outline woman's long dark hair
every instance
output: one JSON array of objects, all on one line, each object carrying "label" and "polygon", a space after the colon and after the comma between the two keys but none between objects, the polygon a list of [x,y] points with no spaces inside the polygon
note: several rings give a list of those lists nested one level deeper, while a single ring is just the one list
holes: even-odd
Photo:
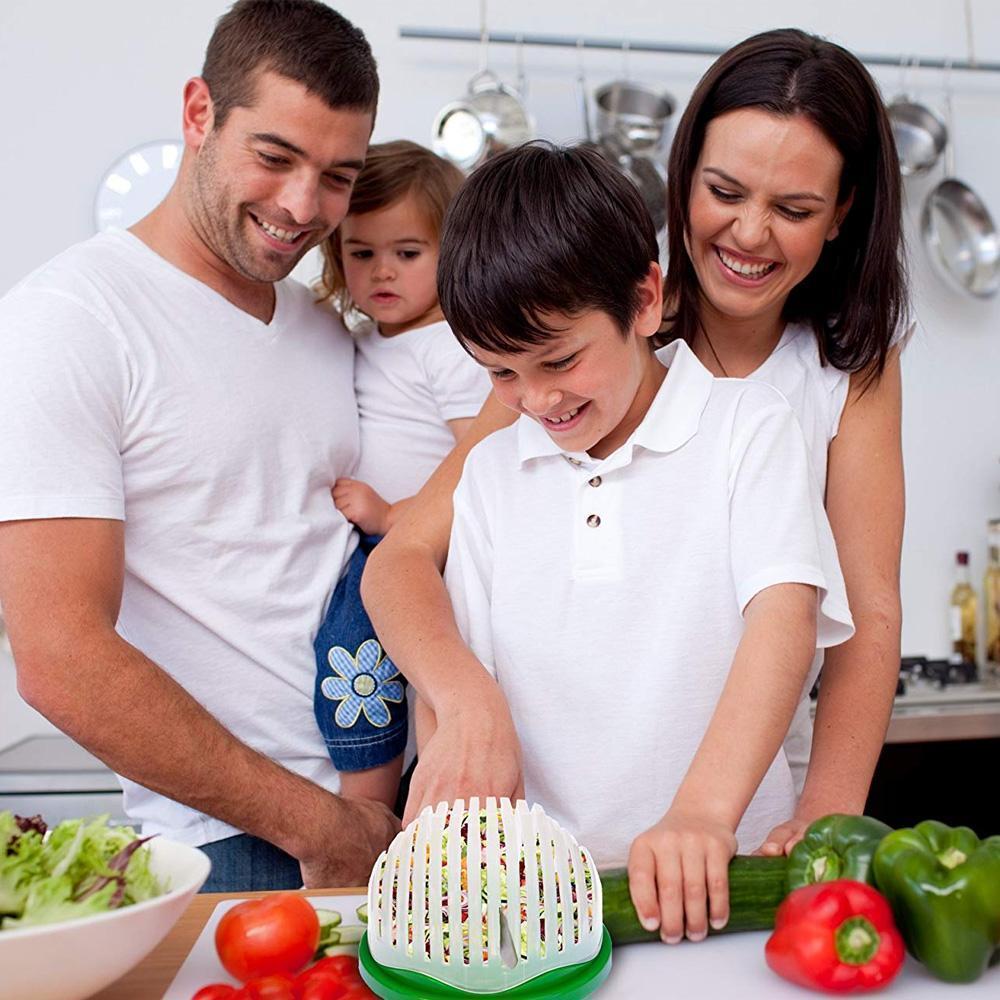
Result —
[{"label": "woman's long dark hair", "polygon": [[784,320],[809,323],[817,335],[822,359],[843,371],[862,374],[865,386],[880,378],[890,346],[907,312],[907,279],[903,253],[900,175],[895,143],[878,88],[861,62],[844,48],[796,29],[779,29],[752,36],[721,56],[699,82],[676,130],[670,156],[667,200],[669,261],[665,289],[670,337],[692,341],[699,323],[700,285],[685,247],[693,176],[710,120],[741,108],[757,108],[782,116],[803,115],[817,126],[842,155],[844,163],[837,200],[841,203],[853,192],[854,199],[835,240],[827,242],[812,272],[792,290],[784,309]]}]

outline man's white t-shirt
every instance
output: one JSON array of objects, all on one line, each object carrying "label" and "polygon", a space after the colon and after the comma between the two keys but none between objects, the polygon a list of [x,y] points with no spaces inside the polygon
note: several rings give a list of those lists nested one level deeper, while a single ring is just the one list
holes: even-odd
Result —
[{"label": "man's white t-shirt", "polygon": [[[743,632],[742,612],[753,596],[768,586],[791,581],[816,586],[820,593],[817,646],[843,643],[853,631],[836,550],[799,424],[788,403],[772,387],[743,380],[715,380],[683,343],[675,342],[657,352],[669,371],[644,420],[625,444],[603,460],[562,452],[537,423],[526,418],[480,442],[469,455],[459,488],[445,577],[462,634],[505,692],[522,745],[527,798],[539,802],[587,846],[601,865],[624,864],[634,837],[655,823],[668,808],[708,727]],[[756,849],[772,827],[792,814],[795,797],[789,766],[779,751],[736,831],[741,851]]]},{"label": "man's white t-shirt", "polygon": [[361,432],[361,458],[356,478],[371,485],[389,504],[416,494],[456,443],[448,421],[476,416],[491,388],[488,375],[461,346],[446,322],[441,321],[391,337],[383,336],[374,323],[366,323],[355,332],[357,349],[355,383]]},{"label": "man's white t-shirt", "polygon": [[[102,234],[65,252],[24,280],[0,301],[0,519],[85,517],[125,520],[125,578],[117,631],[167,672],[240,740],[333,792],[340,784],[313,717],[314,658],[311,644],[331,591],[357,542],[352,528],[331,502],[330,486],[358,462],[358,436],[351,339],[329,312],[315,306],[307,289],[288,279],[277,284],[274,317],[266,325],[173,266],[129,233]],[[144,829],[197,845],[239,832],[230,826],[123,779],[126,810]],[[151,745],[174,737],[160,725],[159,706],[151,700],[146,707],[146,728],[134,737]],[[175,748],[197,757],[201,747]]]}]

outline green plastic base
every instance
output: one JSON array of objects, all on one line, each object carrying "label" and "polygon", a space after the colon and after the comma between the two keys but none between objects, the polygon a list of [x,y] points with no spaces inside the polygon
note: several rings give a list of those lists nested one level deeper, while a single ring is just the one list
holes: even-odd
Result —
[{"label": "green plastic base", "polygon": [[359,947],[360,973],[366,984],[383,1000],[445,1000],[473,996],[482,996],[497,1000],[580,1000],[593,994],[608,976],[612,961],[612,947],[609,932],[604,928],[599,953],[589,962],[561,968],[543,974],[517,987],[494,993],[471,992],[447,985],[420,973],[390,969],[379,965],[372,957],[366,934],[362,937]]}]

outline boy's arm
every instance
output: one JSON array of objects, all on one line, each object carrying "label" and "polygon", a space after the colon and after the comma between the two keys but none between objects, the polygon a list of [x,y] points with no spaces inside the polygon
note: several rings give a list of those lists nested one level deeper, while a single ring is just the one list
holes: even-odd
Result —
[{"label": "boy's arm", "polygon": [[487,435],[513,422],[516,416],[490,395],[466,436],[449,455],[368,559],[362,583],[362,597],[379,637],[395,663],[426,700],[437,721],[438,729],[428,744],[415,773],[404,821],[409,821],[422,805],[477,794],[517,797],[521,785],[520,748],[507,705],[496,684],[464,643],[456,625],[453,610],[441,575],[446,561],[452,517],[452,495],[470,449]]},{"label": "boy's arm", "polygon": [[476,418],[458,418],[456,419],[448,420],[447,423],[451,431],[456,442],[460,442],[473,424]]},{"label": "boy's arm", "polygon": [[698,940],[706,931],[709,916],[717,925],[728,916],[727,863],[736,849],[735,828],[782,745],[818,646],[828,647],[847,640],[853,632],[835,547],[800,426],[787,402],[766,386],[746,388],[734,409],[729,443],[728,544],[735,596],[744,618],[743,631],[716,710],[673,803],[661,822],[636,840],[630,861],[639,883],[633,896],[640,918],[659,925],[664,939],[678,939],[686,924],[688,936]]},{"label": "boy's arm", "polygon": [[685,932],[690,939],[699,940],[707,934],[708,920],[718,929],[728,920],[728,863],[736,849],[735,829],[782,744],[797,703],[814,654],[816,638],[816,588],[800,584],[781,584],[766,588],[753,598],[745,610],[746,625],[725,685],[707,731],[668,812],[658,824],[635,840],[629,859],[629,885],[638,916],[649,930],[659,926],[664,940],[678,942]]}]

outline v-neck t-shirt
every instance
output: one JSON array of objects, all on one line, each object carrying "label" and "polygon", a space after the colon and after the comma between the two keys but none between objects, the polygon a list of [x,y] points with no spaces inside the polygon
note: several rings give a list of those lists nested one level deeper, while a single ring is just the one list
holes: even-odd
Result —
[{"label": "v-neck t-shirt", "polygon": [[[335,792],[340,784],[313,718],[314,657],[311,645],[331,591],[357,542],[353,528],[333,505],[329,491],[336,477],[353,473],[359,449],[351,338],[329,311],[317,307],[309,290],[289,279],[277,282],[274,315],[265,324],[162,258],[129,232],[105,233],[68,250],[23,280],[0,304],[0,518],[103,518],[124,521],[124,581],[117,631],[170,675],[239,739],[287,768]],[[235,834],[235,828],[123,778],[125,810],[145,831],[196,844]],[[160,728],[158,705],[145,705],[148,727],[134,738],[152,743],[174,737]],[[196,756],[201,747],[177,748]]]}]

